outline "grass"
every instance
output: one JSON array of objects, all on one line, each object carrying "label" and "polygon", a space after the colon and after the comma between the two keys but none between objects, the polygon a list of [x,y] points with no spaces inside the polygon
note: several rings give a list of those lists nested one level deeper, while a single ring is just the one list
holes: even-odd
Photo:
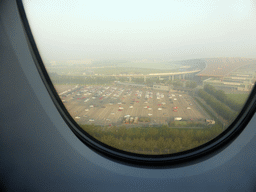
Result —
[{"label": "grass", "polygon": [[226,94],[228,98],[229,99],[233,100],[240,104],[244,104],[246,101],[249,95],[250,94]]}]

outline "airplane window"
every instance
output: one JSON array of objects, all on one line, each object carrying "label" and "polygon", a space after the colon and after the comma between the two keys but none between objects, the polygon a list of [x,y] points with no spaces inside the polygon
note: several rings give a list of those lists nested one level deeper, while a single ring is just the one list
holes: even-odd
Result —
[{"label": "airplane window", "polygon": [[229,0],[224,2],[220,1],[197,0],[193,1],[171,1],[161,0],[157,2],[141,1],[66,1],[60,4],[57,0],[39,1],[32,1],[24,0],[23,4],[33,37],[28,35],[35,42],[42,61],[40,66],[42,70],[46,70],[50,78],[48,85],[53,85],[58,95],[57,101],[61,101],[60,106],[62,113],[71,118],[70,122],[80,126],[78,135],[83,134],[93,142],[98,141],[103,146],[120,153],[152,156],[173,154],[200,149],[218,138],[230,129],[239,115],[253,89],[256,78],[256,60],[254,51],[256,47],[255,31],[256,31],[254,6],[252,1]]}]

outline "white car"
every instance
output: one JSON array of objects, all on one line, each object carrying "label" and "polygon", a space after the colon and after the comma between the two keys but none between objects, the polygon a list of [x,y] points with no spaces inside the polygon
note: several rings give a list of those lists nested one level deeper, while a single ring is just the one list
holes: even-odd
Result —
[{"label": "white car", "polygon": [[144,109],[147,109],[149,107],[145,106]]},{"label": "white car", "polygon": [[153,115],[149,113],[148,116],[152,116]]},{"label": "white car", "polygon": [[92,108],[95,106],[91,105],[89,106]]},{"label": "white car", "polygon": [[94,122],[94,119],[89,119],[89,122]]},{"label": "white car", "polygon": [[177,99],[176,98],[172,99],[176,101]]},{"label": "white car", "polygon": [[152,110],[152,108],[148,108],[148,110]]},{"label": "white car", "polygon": [[159,111],[163,109],[162,108],[158,108]]},{"label": "white car", "polygon": [[133,106],[128,107],[131,108],[133,108]]},{"label": "white car", "polygon": [[76,116],[75,119],[80,119],[80,116]]},{"label": "white car", "polygon": [[85,111],[89,111],[89,109],[85,109]]},{"label": "white car", "polygon": [[124,118],[130,118],[130,115],[125,115]]},{"label": "white car", "polygon": [[189,107],[187,107],[187,109],[192,109]]}]

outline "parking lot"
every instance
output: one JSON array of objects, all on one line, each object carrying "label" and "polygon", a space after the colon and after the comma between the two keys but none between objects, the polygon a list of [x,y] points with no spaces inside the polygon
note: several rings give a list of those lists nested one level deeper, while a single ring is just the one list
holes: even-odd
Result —
[{"label": "parking lot", "polygon": [[[125,124],[132,124],[136,123],[143,124],[166,124],[178,117],[188,121],[202,121],[209,118],[207,114],[196,102],[192,97],[187,94],[179,92],[171,92],[134,87],[118,86],[79,86],[67,87],[65,92],[65,85],[59,85],[56,89],[61,89],[63,94],[60,96],[65,106],[73,118],[80,124],[88,124],[92,123],[98,125],[123,125],[125,116],[132,117],[133,121],[129,121]],[[141,117],[145,117],[151,122],[140,122]],[[137,117],[140,121],[136,122],[133,120]]]}]

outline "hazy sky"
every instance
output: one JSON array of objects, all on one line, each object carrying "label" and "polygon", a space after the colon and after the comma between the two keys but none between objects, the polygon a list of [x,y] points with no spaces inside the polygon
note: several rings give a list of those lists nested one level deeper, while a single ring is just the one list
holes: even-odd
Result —
[{"label": "hazy sky", "polygon": [[32,31],[38,47],[44,61],[59,60],[118,58],[158,58],[176,60],[215,57],[242,57],[255,58],[256,48],[256,0],[165,0],[149,1],[131,0],[127,1],[117,0],[105,0],[101,1],[95,0],[71,0],[67,1],[53,0],[23,0],[25,8]]}]

